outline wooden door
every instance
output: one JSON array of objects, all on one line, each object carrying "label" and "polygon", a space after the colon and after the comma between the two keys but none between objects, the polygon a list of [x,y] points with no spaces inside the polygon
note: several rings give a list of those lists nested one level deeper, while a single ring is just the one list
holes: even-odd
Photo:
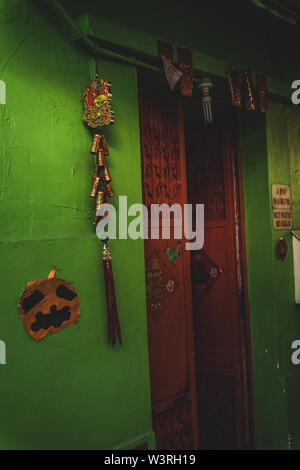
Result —
[{"label": "wooden door", "polygon": [[247,317],[244,306],[244,274],[240,198],[240,180],[237,166],[236,145],[232,115],[214,109],[214,125],[204,125],[201,118],[186,119],[185,131],[189,203],[205,203],[205,238],[203,250],[191,252],[192,286],[195,335],[197,390],[199,429],[199,446],[203,449],[236,449],[250,446],[250,408],[249,389]]},{"label": "wooden door", "polygon": [[[156,435],[157,448],[166,450],[189,449],[196,449],[198,441],[193,338],[192,309],[190,283],[190,265],[189,254],[183,248],[183,239],[179,244],[171,232],[171,239],[145,239],[145,253],[149,355],[152,406],[153,412],[153,425]],[[148,209],[149,216],[151,204],[165,204],[183,203],[187,202],[186,183],[184,128],[182,106],[172,93],[161,95],[155,91],[140,87],[140,122],[143,192],[143,200]],[[173,218],[172,223],[173,227],[182,222],[179,218]]]}]

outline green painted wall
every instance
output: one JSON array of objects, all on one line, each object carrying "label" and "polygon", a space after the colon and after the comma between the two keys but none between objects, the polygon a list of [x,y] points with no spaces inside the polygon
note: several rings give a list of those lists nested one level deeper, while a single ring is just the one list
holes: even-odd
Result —
[{"label": "green painted wall", "polygon": [[[1,157],[0,190],[0,239],[2,283],[0,310],[0,338],[7,343],[7,366],[0,366],[0,448],[130,448],[148,440],[150,448],[154,446],[151,423],[145,302],[143,245],[141,241],[112,241],[114,268],[124,346],[113,349],[107,346],[104,291],[99,244],[91,224],[95,202],[88,197],[93,160],[89,153],[90,134],[81,121],[81,94],[92,73],[92,66],[86,54],[71,41],[70,32],[42,3],[4,0],[0,6],[0,79],[7,83],[7,105],[0,105],[0,153]],[[255,442],[258,449],[275,449],[300,448],[300,409],[298,402],[300,387],[300,369],[290,363],[291,342],[300,338],[299,309],[294,305],[293,264],[290,233],[273,231],[271,196],[271,183],[291,184],[294,228],[300,228],[300,118],[300,110],[273,96],[269,115],[239,111],[244,194],[255,416]],[[284,64],[268,54],[268,45],[260,34],[251,40],[249,30],[245,30],[242,41],[235,39],[236,24],[218,16],[226,31],[204,17],[186,14],[185,21],[193,21],[189,33],[176,27],[176,18],[168,25],[138,11],[129,18],[128,11],[114,9],[104,12],[125,25],[94,16],[80,18],[81,26],[99,38],[155,54],[157,36],[194,49],[194,59],[197,69],[223,80],[232,59],[255,68],[263,68],[273,75],[267,79],[274,94],[289,96],[289,78],[296,79],[296,65],[286,56]],[[135,68],[100,60],[100,72],[112,81],[116,124],[105,132],[111,152],[110,165],[115,193],[129,196],[129,203],[141,201],[141,191],[137,85],[137,74]],[[18,315],[18,299],[26,283],[32,279],[46,277],[53,265],[59,269],[58,275],[74,283],[80,297],[81,315],[79,323],[36,344],[25,332]],[[275,259],[275,245],[282,235],[290,246],[287,258],[283,263]],[[70,2],[80,6],[79,15],[88,2]],[[287,39],[279,39],[282,54]],[[143,31],[132,30],[134,23]],[[252,23],[248,18],[247,23],[252,31]]]},{"label": "green painted wall", "polygon": [[[269,113],[264,117],[257,113],[240,113],[244,195],[247,248],[248,278],[251,328],[255,413],[256,447],[262,449],[300,449],[300,412],[298,401],[300,386],[300,369],[291,362],[291,345],[294,340],[300,338],[300,307],[294,303],[294,288],[292,238],[290,231],[277,231],[273,229],[271,188],[273,183],[287,184],[291,186],[293,227],[299,228],[299,174],[300,166],[299,143],[299,125],[300,109],[271,100]],[[282,236],[286,240],[288,247],[288,255],[284,262],[277,260],[275,256],[276,245]]]},{"label": "green painted wall", "polygon": [[251,331],[252,366],[253,370],[253,385],[255,416],[255,441],[257,449],[285,449],[287,445],[287,438],[288,432],[286,402],[283,389],[283,384],[278,369],[278,350],[277,346],[278,328],[275,312],[276,308],[276,300],[274,296],[273,267],[274,252],[272,248],[271,219],[270,211],[267,148],[265,116],[255,112],[240,112],[242,165],[245,212],[249,302]]},{"label": "green painted wall", "polygon": [[[282,381],[282,388],[286,396],[288,411],[289,435],[289,443],[292,448],[300,449],[300,410],[298,404],[298,392],[300,388],[300,368],[291,363],[291,345],[294,340],[300,338],[300,306],[295,304],[294,295],[292,236],[288,231],[274,231],[271,219],[273,258],[273,285],[277,331],[277,348],[279,375]],[[291,185],[293,227],[298,229],[300,220],[299,175],[300,166],[299,141],[299,128],[300,108],[293,106],[288,107],[281,104],[272,102],[271,109],[268,115],[268,129],[267,136],[268,142],[269,184],[270,190],[272,183],[281,183]],[[274,250],[281,236],[288,244],[288,254],[286,259],[283,263],[275,259]]]},{"label": "green painted wall", "polygon": [[[16,0],[0,2],[0,78],[7,84],[7,105],[0,105],[0,249],[1,271],[0,337],[7,344],[7,365],[0,367],[0,449],[77,448],[130,448],[148,440],[150,448],[154,445],[151,420],[146,325],[143,241],[116,241],[111,243],[119,309],[124,345],[113,349],[107,344],[106,313],[100,243],[91,224],[95,201],[89,197],[90,183],[95,159],[89,154],[91,138],[81,119],[81,95],[90,78],[88,57],[74,47],[40,5]],[[113,101],[116,117],[116,125],[106,132],[111,154],[109,158],[115,193],[128,195],[129,203],[141,201],[141,187],[136,69],[101,61],[101,73],[114,83]],[[18,299],[28,281],[46,276],[54,265],[58,270],[57,275],[73,283],[79,295],[82,316],[77,324],[35,343],[25,331],[18,313]]]}]

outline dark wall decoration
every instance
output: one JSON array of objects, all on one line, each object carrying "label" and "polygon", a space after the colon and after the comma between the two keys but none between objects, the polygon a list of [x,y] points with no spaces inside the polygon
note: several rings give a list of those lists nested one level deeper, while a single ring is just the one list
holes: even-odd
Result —
[{"label": "dark wall decoration", "polygon": [[219,278],[222,273],[221,268],[216,265],[208,256],[203,250],[202,251],[192,252],[191,256],[192,274],[192,288],[194,296],[200,297],[206,293],[215,281]]},{"label": "dark wall decoration", "polygon": [[146,289],[148,313],[155,322],[158,321],[162,313],[171,297],[178,285],[178,283],[168,269],[164,265],[157,253],[153,253],[146,265]]},{"label": "dark wall decoration", "polygon": [[55,277],[55,270],[51,270],[48,279],[40,279],[32,281],[27,284],[19,302],[19,307],[21,318],[27,331],[34,340],[38,341],[45,337],[48,333],[54,333],[65,327],[70,326],[78,320],[80,311],[78,296],[73,285],[61,279]]},{"label": "dark wall decoration", "polygon": [[228,71],[228,78],[232,101],[232,105],[236,107],[243,107],[247,110],[250,111],[259,109],[261,112],[266,113],[269,109],[267,83],[267,78],[265,74],[257,72],[256,75],[256,85],[255,87],[252,78],[252,71],[249,69],[243,69],[241,72],[235,65]]},{"label": "dark wall decoration", "polygon": [[279,260],[284,261],[286,258],[288,250],[288,247],[286,242],[282,237],[277,244],[276,247],[276,258]]}]

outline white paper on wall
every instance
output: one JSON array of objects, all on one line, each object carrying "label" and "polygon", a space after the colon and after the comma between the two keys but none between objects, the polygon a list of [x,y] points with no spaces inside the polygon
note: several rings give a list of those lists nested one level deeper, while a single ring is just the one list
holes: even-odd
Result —
[{"label": "white paper on wall", "polygon": [[175,87],[177,83],[181,78],[183,74],[182,73],[182,72],[175,67],[163,54],[161,55],[164,67],[166,77],[172,91]]}]

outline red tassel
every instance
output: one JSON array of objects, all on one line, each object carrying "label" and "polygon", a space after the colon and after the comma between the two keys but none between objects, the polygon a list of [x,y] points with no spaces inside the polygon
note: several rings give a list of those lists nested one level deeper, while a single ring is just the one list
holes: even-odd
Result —
[{"label": "red tassel", "polygon": [[107,308],[107,316],[108,338],[109,342],[113,347],[116,343],[116,338],[118,338],[120,345],[122,344],[121,332],[118,314],[113,275],[111,260],[111,254],[108,245],[104,242],[103,255],[104,278],[105,280],[106,302]]}]

